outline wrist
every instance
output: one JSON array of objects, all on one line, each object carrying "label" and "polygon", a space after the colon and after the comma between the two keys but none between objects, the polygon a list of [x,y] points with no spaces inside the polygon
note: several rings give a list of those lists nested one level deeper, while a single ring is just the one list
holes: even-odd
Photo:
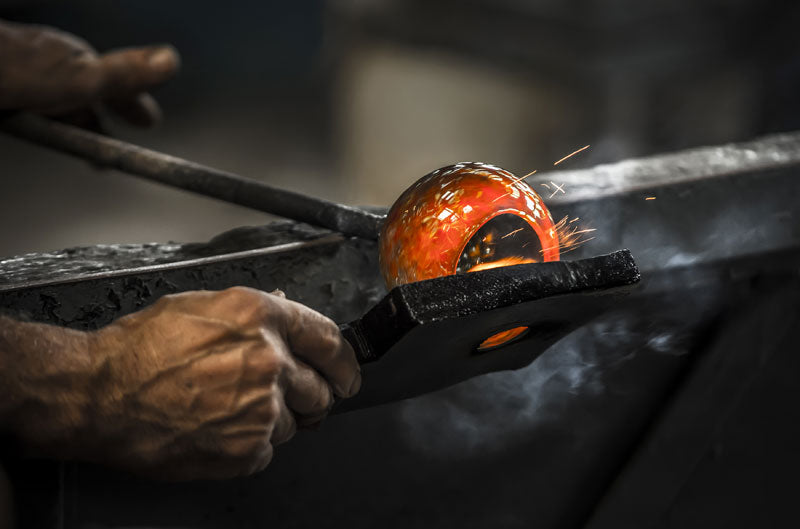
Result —
[{"label": "wrist", "polygon": [[20,322],[5,319],[0,322],[0,378],[4,386],[0,391],[5,402],[0,408],[0,419],[2,426],[18,439],[28,452],[45,457],[68,458],[76,457],[82,448],[83,433],[90,421],[92,404],[91,398],[95,369],[91,356],[88,333],[43,324]]}]

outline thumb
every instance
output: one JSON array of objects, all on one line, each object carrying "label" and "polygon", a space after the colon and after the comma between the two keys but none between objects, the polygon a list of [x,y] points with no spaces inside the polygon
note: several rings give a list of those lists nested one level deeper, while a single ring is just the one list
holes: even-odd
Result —
[{"label": "thumb", "polygon": [[123,49],[109,52],[99,57],[99,66],[103,73],[102,98],[117,98],[140,93],[165,82],[175,75],[180,66],[180,59],[176,50],[170,46],[152,46],[148,47]]}]

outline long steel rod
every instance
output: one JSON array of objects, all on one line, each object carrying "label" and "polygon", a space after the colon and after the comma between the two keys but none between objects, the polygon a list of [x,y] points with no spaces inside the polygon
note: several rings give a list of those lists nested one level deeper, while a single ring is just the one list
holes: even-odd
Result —
[{"label": "long steel rod", "polygon": [[164,184],[272,214],[330,229],[347,235],[370,239],[377,239],[383,217],[352,207],[273,187],[259,181],[209,167],[35,115],[20,113],[0,120],[0,130],[33,143],[82,158],[95,163]]}]

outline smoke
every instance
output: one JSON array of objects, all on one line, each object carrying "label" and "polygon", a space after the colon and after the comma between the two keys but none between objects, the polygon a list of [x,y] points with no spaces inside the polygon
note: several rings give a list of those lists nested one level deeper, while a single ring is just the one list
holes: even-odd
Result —
[{"label": "smoke", "polygon": [[673,320],[662,325],[643,321],[632,313],[617,312],[604,315],[562,339],[526,368],[515,371],[495,373],[467,381],[455,387],[406,402],[401,407],[399,417],[403,423],[400,429],[411,447],[435,459],[465,458],[502,450],[520,436],[526,437],[563,419],[565,412],[578,401],[594,400],[608,392],[624,393],[631,389],[614,378],[617,373],[641,355],[683,355],[688,352],[689,334]]},{"label": "smoke", "polygon": [[[408,401],[399,406],[399,429],[410,448],[434,459],[476,459],[552,433],[557,442],[589,443],[620,432],[626,421],[644,424],[660,400],[643,404],[644,399],[658,399],[662,389],[668,388],[691,347],[703,347],[702,332],[731,298],[730,280],[724,272],[725,260],[797,245],[796,192],[767,192],[763,178],[721,179],[713,185],[706,182],[676,186],[657,186],[646,192],[657,200],[644,200],[645,192],[631,192],[597,198],[591,196],[592,185],[602,189],[625,184],[626,175],[635,169],[643,173],[665,171],[658,163],[629,168],[600,168],[578,181],[587,195],[579,200],[551,200],[554,215],[580,219],[581,226],[596,228],[594,241],[569,256],[574,259],[629,247],[643,272],[643,287],[614,312],[603,314],[558,342],[525,369],[479,377],[443,391]],[[760,196],[741,207],[732,200],[736,197]],[[588,180],[604,173],[609,170],[609,182]],[[777,172],[769,182],[782,183]]]}]

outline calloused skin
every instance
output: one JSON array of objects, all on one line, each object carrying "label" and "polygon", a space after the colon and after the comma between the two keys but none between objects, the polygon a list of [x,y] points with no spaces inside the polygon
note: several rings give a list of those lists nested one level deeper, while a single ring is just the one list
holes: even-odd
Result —
[{"label": "calloused skin", "polygon": [[354,352],[333,321],[303,305],[285,299],[279,292],[270,294],[241,286],[218,292],[196,291],[163,297],[151,307],[122,318],[96,332],[80,332],[54,326],[0,319],[0,424],[34,454],[69,460],[89,461],[128,470],[141,475],[165,480],[222,479],[251,474],[265,468],[273,457],[274,447],[290,439],[298,428],[317,424],[328,412],[335,396],[350,397],[359,390],[361,378]]},{"label": "calloused skin", "polygon": [[[285,299],[283,295],[238,287],[219,292],[190,292],[164,297],[149,308],[122,318],[95,332],[83,332],[0,316],[0,433],[13,435],[30,454],[52,458],[96,462],[160,480],[221,479],[255,473],[269,465],[275,446],[291,438],[298,427],[314,426],[327,414],[335,396],[349,397],[359,390],[361,377],[353,351],[332,321],[307,307]],[[168,46],[149,46],[98,54],[85,41],[57,29],[0,22],[0,112],[24,110],[55,116],[82,126],[99,128],[98,111],[111,110],[136,125],[149,126],[161,119],[160,109],[148,91],[174,76],[180,62],[176,51]],[[3,482],[0,478],[0,512],[3,502]]]}]

